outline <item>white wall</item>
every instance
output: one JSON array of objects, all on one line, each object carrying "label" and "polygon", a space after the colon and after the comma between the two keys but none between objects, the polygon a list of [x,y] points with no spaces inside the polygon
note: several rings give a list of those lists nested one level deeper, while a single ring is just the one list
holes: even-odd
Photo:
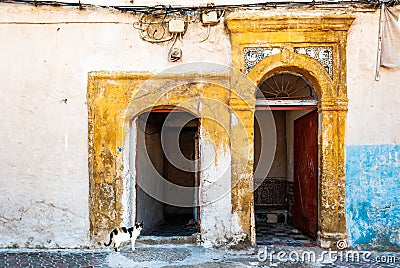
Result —
[{"label": "white wall", "polygon": [[350,29],[348,37],[347,56],[347,83],[349,103],[348,110],[346,136],[346,144],[351,145],[400,144],[400,108],[399,86],[400,84],[400,68],[396,69],[389,69],[381,67],[380,72],[381,77],[379,81],[375,81],[375,71],[378,41],[379,19],[379,11],[373,13],[359,14]]},{"label": "white wall", "polygon": [[274,161],[268,174],[267,177],[276,178],[282,178],[287,179],[287,156],[286,158],[287,153],[286,130],[286,111],[272,111],[274,117],[276,132],[276,148]]},{"label": "white wall", "polygon": [[[100,70],[149,71],[159,71],[176,64],[167,61],[167,54],[170,44],[157,45],[141,41],[137,31],[131,26],[136,17],[126,14],[115,13],[108,11],[81,11],[70,9],[1,4],[0,9],[0,117],[0,203],[4,205],[0,206],[0,247],[15,245],[33,247],[37,246],[54,247],[77,247],[89,245],[88,178],[87,111],[86,102],[87,80],[88,72]],[[205,35],[206,30],[199,25],[198,31],[190,30],[184,37],[182,62],[203,61],[208,60],[224,64],[231,63],[229,39],[221,24],[212,28],[210,38],[202,43],[198,43],[198,34]],[[21,232],[17,238],[14,234],[17,229]],[[61,100],[67,99],[66,103]]]},{"label": "white wall", "polygon": [[391,251],[397,251],[400,246],[400,206],[398,197],[400,196],[400,116],[400,93],[399,89],[400,81],[400,67],[396,70],[383,68],[380,69],[380,81],[374,81],[378,40],[378,30],[379,12],[367,14],[361,14],[354,22],[349,34],[347,55],[348,73],[347,81],[349,102],[346,135],[346,220],[349,245]]}]

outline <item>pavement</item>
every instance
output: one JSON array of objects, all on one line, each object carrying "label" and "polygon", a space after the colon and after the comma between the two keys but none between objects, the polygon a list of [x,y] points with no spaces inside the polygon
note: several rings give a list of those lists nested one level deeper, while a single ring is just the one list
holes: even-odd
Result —
[{"label": "pavement", "polygon": [[122,247],[121,252],[117,253],[110,249],[82,250],[75,249],[65,250],[21,249],[0,249],[0,267],[96,267],[100,268],[107,267],[214,267],[342,267],[400,267],[400,253],[347,250],[341,252],[325,251],[318,247],[299,247],[264,245],[255,248],[244,250],[217,249],[213,248],[209,249],[191,244],[162,244],[138,242],[136,246],[136,251],[132,252],[129,245]]}]

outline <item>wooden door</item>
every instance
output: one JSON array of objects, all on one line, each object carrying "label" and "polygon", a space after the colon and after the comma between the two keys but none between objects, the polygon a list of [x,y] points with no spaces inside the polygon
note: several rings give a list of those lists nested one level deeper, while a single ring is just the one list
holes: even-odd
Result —
[{"label": "wooden door", "polygon": [[317,163],[317,126],[318,118],[317,111],[313,111],[294,121],[294,196],[293,213],[294,227],[307,234],[315,238],[317,235],[317,178],[318,174]]}]

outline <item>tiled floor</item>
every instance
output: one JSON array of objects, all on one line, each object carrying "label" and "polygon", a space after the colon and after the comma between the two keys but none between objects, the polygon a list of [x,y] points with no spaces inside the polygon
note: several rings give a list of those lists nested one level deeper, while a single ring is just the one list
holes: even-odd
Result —
[{"label": "tiled floor", "polygon": [[316,241],[311,238],[304,235],[300,232],[292,227],[286,224],[282,223],[272,223],[256,222],[256,236],[257,244],[260,245],[288,246],[303,247],[317,247]]},{"label": "tiled floor", "polygon": [[[286,246],[305,247],[316,247],[317,243],[311,238],[303,234],[287,224],[281,223],[270,223],[258,222],[256,225],[256,234],[257,244],[260,245]],[[197,232],[196,225],[186,225],[190,221],[185,218],[176,218],[174,219],[169,219],[163,224],[156,229],[143,234],[145,236],[159,236],[163,237],[184,236],[190,236]]]}]

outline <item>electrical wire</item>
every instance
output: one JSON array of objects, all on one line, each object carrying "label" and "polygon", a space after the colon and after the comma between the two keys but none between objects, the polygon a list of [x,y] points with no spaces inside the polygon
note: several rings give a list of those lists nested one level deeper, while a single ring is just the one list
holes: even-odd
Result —
[{"label": "electrical wire", "polygon": [[154,14],[142,14],[137,22],[133,23],[133,27],[138,30],[139,30],[140,36],[143,40],[154,43],[159,43],[168,41],[172,39],[173,35],[169,33],[166,29],[168,21],[166,20],[168,12],[166,9],[164,15],[158,12]]},{"label": "electrical wire", "polygon": [[210,31],[211,25],[208,25],[207,30],[207,32],[206,37],[202,38],[199,42],[199,43],[203,42],[207,40],[210,34]]},{"label": "electrical wire", "polygon": [[[187,29],[187,25],[192,21],[196,21],[196,16],[191,14],[192,12],[184,11],[186,12],[180,12],[170,11],[168,7],[164,6],[163,5],[163,9],[158,10],[152,13],[143,13],[136,22],[133,23],[133,29],[139,30],[140,36],[144,41],[155,43],[159,43],[169,41],[173,39],[174,35],[167,30],[169,26],[169,22],[174,19],[184,20],[184,32],[180,33],[179,38],[181,40]],[[188,19],[185,17],[189,17]]]},{"label": "electrical wire", "polygon": [[168,60],[171,62],[175,62],[182,58],[182,50],[178,48],[174,48],[174,46],[178,38],[178,33],[175,33],[174,36],[174,40],[168,52]]},{"label": "electrical wire", "polygon": [[[274,7],[313,7],[317,6],[326,7],[351,6],[376,7],[380,6],[383,0],[342,0],[338,1],[332,0],[319,1],[311,0],[307,2],[264,2],[249,4],[223,5],[214,5],[185,7],[183,6],[175,7],[163,5],[149,6],[142,6],[96,5],[83,3],[81,1],[73,2],[45,1],[39,0],[0,0],[0,3],[17,4],[31,4],[37,6],[76,7],[80,9],[91,9],[98,8],[113,9],[122,12],[128,12],[140,15],[139,19],[132,24],[133,28],[139,31],[139,34],[142,40],[153,43],[160,43],[169,41],[174,39],[172,44],[168,52],[168,60],[174,62],[182,58],[182,50],[174,47],[178,38],[182,41],[183,35],[186,33],[187,25],[201,19],[202,14],[212,11],[217,11],[217,20],[215,24],[219,23],[226,11],[235,11],[239,9],[264,9]],[[183,19],[185,24],[184,32],[180,33],[171,33],[168,29],[170,19]],[[400,4],[400,0],[387,0],[386,6],[391,6]],[[207,24],[207,36],[203,38],[198,42],[203,42],[209,39],[211,24]]]},{"label": "electrical wire", "polygon": [[[45,1],[39,0],[0,0],[0,3],[29,4],[37,6],[49,5],[52,6],[64,6],[77,7],[82,9],[87,8],[100,8],[115,9],[122,12],[144,13],[147,14],[154,13],[155,11],[168,10],[168,14],[195,11],[220,10],[229,10],[241,8],[246,8],[261,9],[271,7],[276,7],[285,6],[289,7],[310,6],[312,7],[317,6],[329,6],[348,5],[372,7],[379,7],[381,0],[354,0],[325,1],[327,0],[321,1],[310,0],[307,2],[264,2],[249,4],[223,5],[201,6],[183,6],[175,7],[162,5],[152,6],[142,6],[104,5],[98,5],[88,4],[80,2]],[[388,0],[385,4],[387,6],[391,6],[400,4],[400,0]]]}]

